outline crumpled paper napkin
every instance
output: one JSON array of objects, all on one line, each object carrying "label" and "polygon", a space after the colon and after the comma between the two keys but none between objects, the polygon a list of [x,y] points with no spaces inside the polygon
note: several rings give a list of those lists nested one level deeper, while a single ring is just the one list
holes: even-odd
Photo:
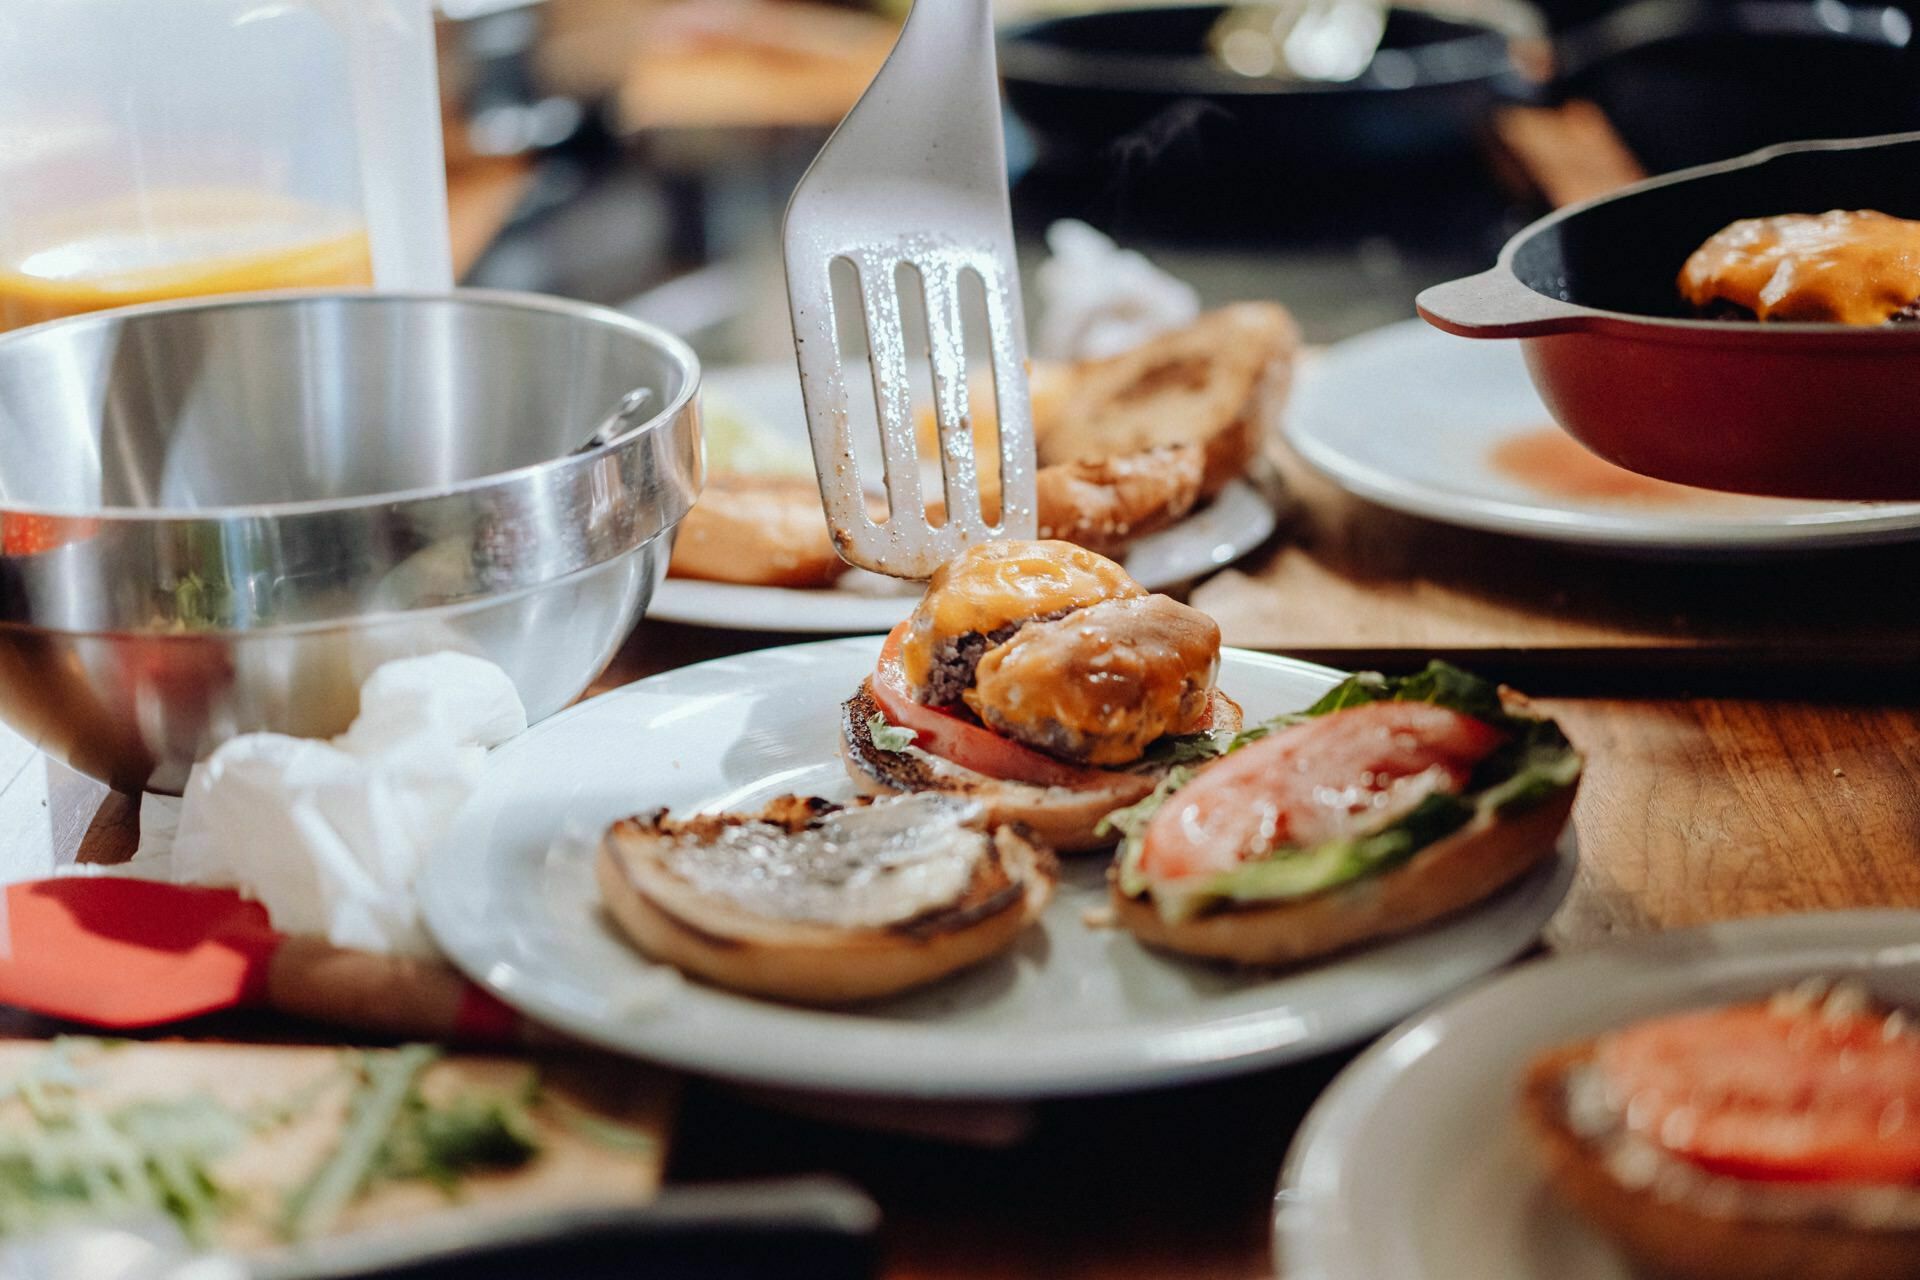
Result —
[{"label": "crumpled paper napkin", "polygon": [[1193,323],[1201,313],[1201,297],[1191,285],[1163,271],[1137,251],[1120,249],[1114,241],[1085,223],[1066,219],[1050,226],[1046,238],[1052,256],[1039,268],[1035,281],[1040,303],[1035,355],[1048,360],[1102,359],[1122,354],[1158,336]]},{"label": "crumpled paper napkin", "polygon": [[444,653],[390,662],[376,670],[361,688],[361,713],[347,732],[327,742],[263,733],[235,737],[193,770],[180,801],[144,797],[140,853],[123,871],[186,884],[233,887],[264,904],[274,927],[283,933],[324,936],[336,945],[374,952],[432,957],[438,954],[420,921],[413,885],[424,859],[481,782],[487,750],[526,730],[526,712],[507,674],[490,662],[464,654]]}]

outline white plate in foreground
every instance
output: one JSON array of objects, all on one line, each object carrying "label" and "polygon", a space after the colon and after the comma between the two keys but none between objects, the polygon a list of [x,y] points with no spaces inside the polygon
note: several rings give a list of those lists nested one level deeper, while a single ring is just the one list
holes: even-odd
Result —
[{"label": "white plate in foreground", "polygon": [[1673,932],[1522,965],[1402,1027],[1355,1060],[1314,1107],[1290,1150],[1276,1206],[1275,1239],[1281,1274],[1295,1280],[1630,1280],[1625,1261],[1554,1200],[1535,1163],[1513,1101],[1525,1063],[1546,1048],[1674,1009],[1759,998],[1813,975],[1860,975],[1877,994],[1906,1006],[1920,1005],[1920,912],[1887,910],[1778,917]]},{"label": "white plate in foreground", "polygon": [[[1244,975],[1148,953],[1122,931],[1089,928],[1082,914],[1105,903],[1105,857],[1069,858],[1064,885],[1043,920],[1012,953],[925,990],[851,1011],[819,1012],[742,997],[688,982],[657,996],[659,974],[617,935],[599,908],[588,844],[554,842],[564,832],[597,833],[619,817],[662,806],[684,811],[744,808],[788,792],[844,797],[851,792],[837,753],[839,705],[876,664],[880,641],[871,637],[767,650],[669,672],[600,697],[542,723],[494,753],[487,782],[429,862],[419,889],[426,918],[439,943],[462,970],[526,1013],[590,1042],[704,1073],[807,1089],[950,1098],[1027,1097],[1126,1090],[1235,1073],[1344,1046],[1377,1031],[1524,950],[1563,897],[1575,864],[1570,840],[1554,860],[1478,909],[1411,936],[1288,973]],[[1307,705],[1340,679],[1337,672],[1288,660],[1228,650],[1219,680],[1255,720]]]},{"label": "white plate in foreground", "polygon": [[1598,548],[1692,556],[1794,551],[1920,538],[1920,505],[1814,502],[1726,495],[1639,478],[1590,456],[1557,428],[1532,386],[1518,343],[1461,339],[1414,319],[1336,344],[1304,369],[1286,417],[1286,437],[1307,462],[1351,493],[1410,514],[1456,525]]},{"label": "white plate in foreground", "polygon": [[[924,590],[920,585],[860,573],[831,589],[800,590],[674,579],[664,581],[648,607],[648,618],[722,628],[803,634],[852,634],[886,632],[910,613]],[[1263,543],[1278,526],[1273,501],[1251,483],[1243,479],[1230,484],[1213,503],[1166,530],[1135,543],[1123,560],[1131,575],[1149,590],[1163,590],[1205,575],[1236,561]],[[710,413],[731,413],[749,421],[786,446],[800,459],[809,458],[806,424],[796,370],[789,364],[770,364],[708,370],[702,387]],[[865,475],[877,475],[878,457],[863,461]]]}]

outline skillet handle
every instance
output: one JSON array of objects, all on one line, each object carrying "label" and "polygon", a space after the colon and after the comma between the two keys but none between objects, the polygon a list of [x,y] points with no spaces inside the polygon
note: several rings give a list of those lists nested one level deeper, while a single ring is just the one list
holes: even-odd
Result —
[{"label": "skillet handle", "polygon": [[1431,287],[1418,295],[1415,305],[1421,316],[1436,327],[1459,336],[1482,339],[1537,337],[1587,328],[1587,313],[1584,309],[1537,292],[1522,283],[1504,261],[1485,272]]}]

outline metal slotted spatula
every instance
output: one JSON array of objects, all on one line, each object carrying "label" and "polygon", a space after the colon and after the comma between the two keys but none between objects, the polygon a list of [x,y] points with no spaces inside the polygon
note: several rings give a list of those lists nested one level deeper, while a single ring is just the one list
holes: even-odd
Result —
[{"label": "metal slotted spatula", "polygon": [[[815,161],[794,194],[785,223],[785,257],[803,393],[822,495],[838,551],[851,564],[896,577],[923,579],[969,544],[1005,537],[1032,537],[1036,529],[1034,447],[1025,362],[1026,344],[1014,250],[989,0],[917,0],[889,61]],[[878,415],[890,516],[877,523],[868,512],[849,422],[848,365],[840,347],[832,276],[841,259],[856,273]],[[976,274],[984,296],[990,354],[995,384],[1000,458],[999,522],[987,524],[975,454],[962,300],[967,273]],[[917,279],[924,294],[946,519],[938,525],[925,514],[900,282]]]}]

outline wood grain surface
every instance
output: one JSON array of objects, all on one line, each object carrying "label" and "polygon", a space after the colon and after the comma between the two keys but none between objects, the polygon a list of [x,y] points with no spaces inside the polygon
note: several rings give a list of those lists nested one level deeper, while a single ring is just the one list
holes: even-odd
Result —
[{"label": "wood grain surface", "polygon": [[1218,618],[1228,643],[1308,657],[1342,666],[1405,665],[1433,655],[1546,676],[1582,690],[1630,671],[1755,674],[1780,671],[1793,682],[1865,666],[1909,673],[1920,656],[1920,596],[1886,588],[1920,574],[1920,545],[1740,560],[1665,560],[1606,555],[1442,525],[1396,513],[1341,492],[1277,442],[1271,458],[1294,497],[1288,526],[1268,553],[1211,578],[1192,593],[1192,603]]},{"label": "wood grain surface", "polygon": [[[1773,696],[1678,697],[1670,671],[1623,675],[1599,661],[1553,673],[1558,695],[1542,701],[1592,760],[1575,815],[1583,866],[1569,899],[1547,930],[1547,944],[1560,950],[1704,920],[1860,906],[1920,904],[1920,684],[1880,672],[1782,671],[1765,678]],[[1294,1124],[1337,1066],[1338,1059],[1207,1086],[1128,1098],[1045,1104],[999,1133],[1003,1145],[953,1147],[849,1125],[846,1112],[801,1115],[791,1106],[708,1083],[694,1087],[679,1125],[674,1176],[685,1180],[827,1170],[853,1178],[883,1204],[889,1280],[971,1277],[1259,1277],[1271,1274],[1266,1225],[1274,1179]],[[0,794],[0,814],[25,815],[0,849],[7,868],[28,860],[120,859],[132,851],[131,805],[16,744],[0,760],[13,779]],[[698,660],[794,639],[646,623],[607,676],[612,684]],[[47,1026],[0,1013],[0,1031],[44,1034]],[[1662,696],[1620,697],[1620,687],[1638,682],[1659,685]],[[1581,683],[1608,690],[1605,697],[1579,696]],[[1797,693],[1809,679],[1823,690],[1816,698]]]},{"label": "wood grain surface", "polygon": [[[1286,457],[1278,459],[1300,500],[1289,530],[1259,557],[1201,586],[1192,599],[1221,619],[1229,641],[1352,665],[1410,666],[1437,651],[1537,691],[1591,760],[1574,818],[1583,862],[1571,895],[1546,932],[1546,946],[1564,950],[1697,922],[1797,911],[1920,903],[1920,606],[1910,590],[1920,553],[1890,549],[1739,566],[1614,560],[1426,524],[1348,499]],[[1339,1057],[1216,1084],[1130,1097],[1044,1104],[976,1131],[973,1145],[942,1144],[849,1122],[849,1113],[696,1081],[677,1125],[672,1181],[826,1171],[852,1178],[883,1205],[887,1280],[1048,1276],[1077,1280],[1252,1280],[1273,1275],[1269,1225],[1275,1179],[1295,1124],[1345,1059]],[[0,732],[0,874],[14,879],[78,860],[122,861],[135,847],[138,808]],[[800,639],[645,623],[605,676],[602,689],[696,661]],[[312,1037],[314,1028],[253,1022],[212,1026],[220,1034]],[[43,1035],[56,1028],[0,1010],[0,1033]]]}]

